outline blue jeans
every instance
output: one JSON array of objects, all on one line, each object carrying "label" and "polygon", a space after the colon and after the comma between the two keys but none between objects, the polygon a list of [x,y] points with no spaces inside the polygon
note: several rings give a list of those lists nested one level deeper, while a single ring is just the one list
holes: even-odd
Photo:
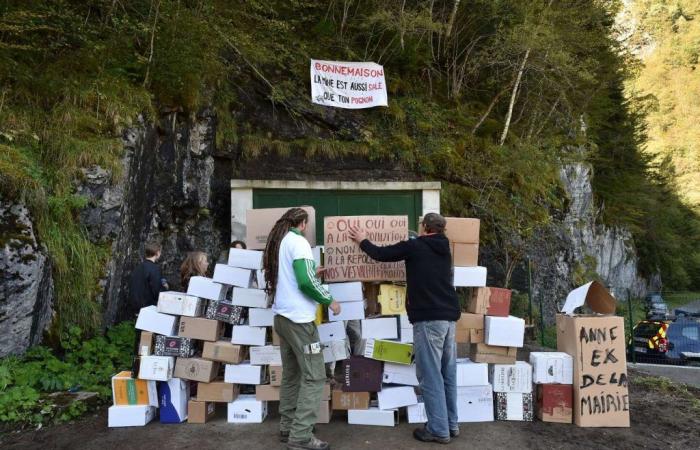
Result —
[{"label": "blue jeans", "polygon": [[428,421],[426,425],[427,431],[436,436],[443,437],[449,437],[449,431],[458,429],[456,374],[456,356],[455,321],[424,321],[415,323],[413,328],[414,336],[414,349],[417,368],[417,375],[422,393]]}]

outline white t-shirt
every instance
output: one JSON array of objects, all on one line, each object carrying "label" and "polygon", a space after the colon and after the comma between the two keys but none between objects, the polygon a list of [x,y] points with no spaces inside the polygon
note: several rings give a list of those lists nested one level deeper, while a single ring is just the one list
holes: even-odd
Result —
[{"label": "white t-shirt", "polygon": [[299,289],[293,267],[293,261],[300,259],[314,260],[310,244],[304,237],[289,231],[282,240],[280,245],[278,263],[278,275],[275,298],[272,308],[275,314],[281,315],[296,323],[307,323],[315,320],[318,303],[310,298]]}]

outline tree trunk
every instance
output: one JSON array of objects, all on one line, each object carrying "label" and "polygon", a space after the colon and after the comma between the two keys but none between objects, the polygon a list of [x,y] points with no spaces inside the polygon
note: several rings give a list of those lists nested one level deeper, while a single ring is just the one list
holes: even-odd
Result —
[{"label": "tree trunk", "polygon": [[494,98],[493,98],[484,114],[483,114],[479,120],[472,129],[471,133],[473,136],[477,130],[483,123],[489,115],[492,110],[497,103],[501,96],[505,93],[509,86],[507,86],[498,92]]},{"label": "tree trunk", "polygon": [[530,53],[531,49],[528,48],[524,56],[518,71],[511,96],[511,97],[504,127],[500,140],[499,145],[502,146],[507,136],[512,116],[513,109],[519,86],[521,81],[522,75]]},{"label": "tree trunk", "polygon": [[453,6],[453,7],[447,26],[445,35],[446,39],[450,37],[454,24],[458,10],[459,5],[461,1],[462,0],[455,0]]}]

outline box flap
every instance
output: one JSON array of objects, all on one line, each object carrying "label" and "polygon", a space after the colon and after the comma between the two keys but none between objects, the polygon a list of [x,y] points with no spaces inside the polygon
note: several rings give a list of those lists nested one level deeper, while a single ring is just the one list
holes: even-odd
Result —
[{"label": "box flap", "polygon": [[585,304],[594,312],[601,314],[611,314],[615,313],[616,307],[616,300],[599,281],[593,281],[571,291],[568,295],[565,303],[562,309],[562,313],[569,315],[573,315],[575,309]]}]

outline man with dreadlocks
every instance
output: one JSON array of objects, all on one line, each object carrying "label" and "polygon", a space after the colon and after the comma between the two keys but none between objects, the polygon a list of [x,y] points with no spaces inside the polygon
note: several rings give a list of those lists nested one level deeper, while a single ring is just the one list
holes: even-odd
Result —
[{"label": "man with dreadlocks", "polygon": [[280,394],[280,440],[287,443],[287,449],[304,449],[325,450],[330,448],[329,444],[316,438],[313,433],[326,376],[325,366],[318,333],[314,322],[318,304],[328,307],[337,315],[340,311],[340,306],[322,286],[318,276],[323,272],[323,268],[316,268],[310,244],[301,234],[307,227],[308,215],[302,208],[291,208],[276,223],[269,235],[263,258],[267,295],[273,300],[274,328],[281,339],[281,352],[283,372]]}]

